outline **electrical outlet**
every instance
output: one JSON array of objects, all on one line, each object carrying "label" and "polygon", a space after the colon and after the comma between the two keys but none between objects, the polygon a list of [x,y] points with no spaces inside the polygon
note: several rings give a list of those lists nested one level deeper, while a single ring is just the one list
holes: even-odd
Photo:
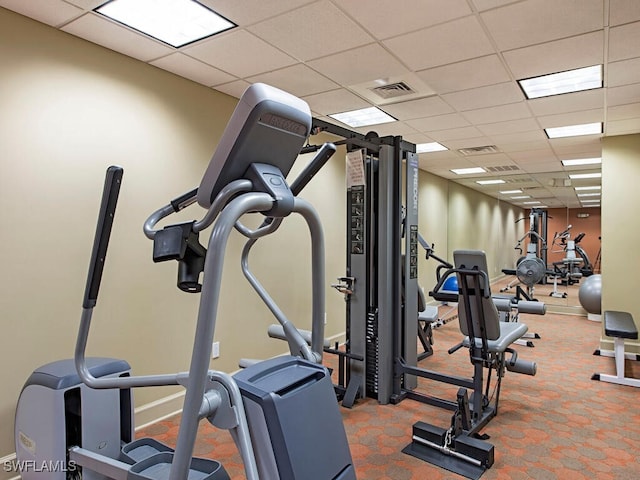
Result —
[{"label": "electrical outlet", "polygon": [[217,342],[213,342],[212,347],[212,351],[211,355],[212,359],[218,358],[220,355],[220,343],[216,341]]}]

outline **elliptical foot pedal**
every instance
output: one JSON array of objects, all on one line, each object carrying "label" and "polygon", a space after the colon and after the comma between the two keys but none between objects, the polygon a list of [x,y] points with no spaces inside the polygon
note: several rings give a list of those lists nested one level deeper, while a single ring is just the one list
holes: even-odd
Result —
[{"label": "elliptical foot pedal", "polygon": [[484,441],[472,438],[467,435],[461,435],[452,440],[453,445],[446,446],[448,430],[422,422],[417,422],[413,427],[413,441],[402,450],[402,452],[472,480],[478,480],[486,470],[492,466],[494,461],[494,446]]},{"label": "elliptical foot pedal", "polygon": [[[151,456],[133,465],[129,471],[128,480],[165,480],[169,478],[169,474],[174,456],[173,452],[163,452]],[[229,476],[224,468],[218,461],[194,457],[191,461],[188,475],[185,480],[230,480]]]},{"label": "elliptical foot pedal", "polygon": [[153,438],[141,438],[126,444],[122,447],[120,456],[122,461],[131,464],[137,463],[156,454],[165,452],[174,453],[173,449]]}]

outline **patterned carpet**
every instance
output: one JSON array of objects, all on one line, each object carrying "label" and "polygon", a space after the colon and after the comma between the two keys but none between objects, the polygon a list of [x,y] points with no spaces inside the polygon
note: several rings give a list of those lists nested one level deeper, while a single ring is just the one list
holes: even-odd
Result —
[{"label": "patterned carpet", "polygon": [[[483,431],[495,446],[495,463],[481,478],[486,479],[535,479],[546,480],[561,479],[636,480],[640,478],[640,389],[589,380],[594,372],[615,374],[614,359],[592,355],[599,342],[601,325],[576,316],[548,314],[544,316],[523,315],[520,319],[543,338],[535,340],[535,348],[516,346],[520,358],[537,361],[539,373],[534,377],[508,372],[503,380],[498,414]],[[400,452],[410,441],[412,424],[419,420],[446,428],[450,421],[450,412],[409,400],[396,405],[379,405],[375,400],[359,400],[352,410],[341,408],[358,479],[400,480],[419,479],[457,479],[461,477]],[[422,361],[419,366],[445,373],[471,376],[471,368],[466,349],[448,356],[446,350],[461,339],[456,320],[434,331],[434,355]],[[230,435],[203,422],[196,448],[196,455],[213,458],[222,462],[233,479],[245,479],[243,468]],[[179,420],[176,416],[139,432],[141,436],[150,435],[170,445],[175,443]],[[419,391],[454,400],[457,388],[420,379]],[[628,376],[640,377],[640,367],[631,368],[635,362],[627,362]]]}]

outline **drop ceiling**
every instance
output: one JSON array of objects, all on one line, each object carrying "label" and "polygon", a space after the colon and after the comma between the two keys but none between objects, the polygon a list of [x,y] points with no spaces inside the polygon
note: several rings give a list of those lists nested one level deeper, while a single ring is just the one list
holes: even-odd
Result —
[{"label": "drop ceiling", "polygon": [[[328,114],[377,105],[399,121],[359,130],[364,134],[373,129],[380,135],[400,135],[413,143],[440,142],[450,150],[420,154],[420,168],[522,207],[529,207],[499,191],[518,189],[549,207],[581,207],[574,187],[595,183],[591,180],[569,180],[569,173],[600,171],[599,166],[563,167],[561,160],[601,157],[601,137],[640,133],[640,0],[226,0],[200,0],[205,5],[237,24],[237,28],[177,49],[108,20],[92,11],[104,0],[0,0],[1,6],[87,40],[238,98],[251,82],[266,82],[306,99],[316,117],[335,123]],[[526,101],[516,80],[598,64],[604,65],[604,88]],[[604,134],[549,140],[543,128],[587,123],[604,122]],[[413,89],[411,96],[385,99],[369,92],[373,85],[403,82]],[[452,173],[450,169],[482,166],[489,172],[465,178]],[[475,180],[504,178],[504,185],[479,186]]]}]

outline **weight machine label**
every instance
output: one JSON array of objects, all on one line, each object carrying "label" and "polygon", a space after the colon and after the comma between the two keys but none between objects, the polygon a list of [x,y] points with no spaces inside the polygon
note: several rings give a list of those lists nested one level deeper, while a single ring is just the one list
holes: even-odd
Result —
[{"label": "weight machine label", "polygon": [[414,279],[418,277],[418,225],[410,225],[409,250],[409,275],[410,279]]},{"label": "weight machine label", "polygon": [[358,185],[350,188],[350,203],[351,207],[350,218],[350,250],[351,254],[364,254],[365,226],[365,189],[364,185]]}]

